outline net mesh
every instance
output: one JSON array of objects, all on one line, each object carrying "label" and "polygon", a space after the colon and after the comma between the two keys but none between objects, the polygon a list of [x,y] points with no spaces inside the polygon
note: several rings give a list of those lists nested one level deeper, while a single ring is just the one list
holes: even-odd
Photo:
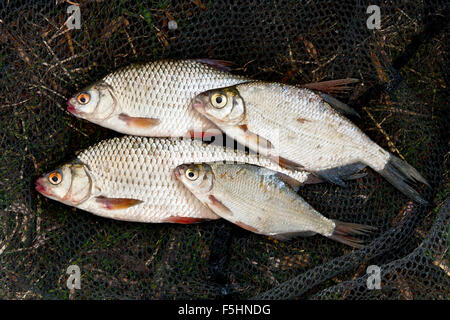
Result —
[{"label": "net mesh", "polygon": [[[178,299],[182,298],[347,299],[449,299],[449,281],[448,246],[449,242],[448,159],[448,35],[449,1],[370,1],[381,8],[381,29],[367,29],[367,1],[338,2],[334,1],[210,1],[202,0],[180,1],[18,1],[0,2],[0,274],[0,299]],[[265,80],[298,83],[353,77],[363,81],[351,91],[339,97],[360,112],[361,119],[351,119],[380,146],[405,159],[425,176],[432,186],[425,196],[434,200],[434,207],[424,207],[412,203],[372,170],[366,168],[367,175],[342,187],[328,184],[310,185],[300,191],[301,195],[320,212],[330,218],[376,226],[378,230],[364,249],[355,250],[320,236],[283,242],[250,233],[222,220],[195,225],[137,224],[104,219],[45,198],[34,192],[33,183],[37,176],[73,158],[76,152],[104,139],[118,134],[73,117],[65,109],[65,102],[73,93],[121,66],[162,58],[199,58],[207,57],[234,61],[234,73]],[[80,5],[81,29],[69,29],[65,25],[69,2]],[[68,290],[66,269],[71,265],[79,265],[82,274],[80,290]],[[367,290],[368,265],[378,265],[381,271],[381,290]]]}]

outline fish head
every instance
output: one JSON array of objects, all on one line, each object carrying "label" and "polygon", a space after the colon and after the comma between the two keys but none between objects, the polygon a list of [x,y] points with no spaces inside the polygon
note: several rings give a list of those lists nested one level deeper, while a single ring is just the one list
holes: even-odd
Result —
[{"label": "fish head", "polygon": [[226,126],[239,124],[245,117],[245,105],[244,101],[236,87],[236,86],[211,90],[201,93],[194,98],[193,103],[193,108],[206,117],[218,126],[222,125]]},{"label": "fish head", "polygon": [[189,190],[195,194],[205,194],[211,191],[213,187],[214,181],[214,176],[213,172],[211,168],[208,164],[184,164],[175,168],[174,173],[176,178],[182,182]]},{"label": "fish head", "polygon": [[78,162],[75,162],[66,164],[59,168],[43,175],[35,181],[35,187],[36,191],[49,198],[72,206],[76,206],[87,200],[91,196],[92,182],[87,166]]},{"label": "fish head", "polygon": [[77,117],[96,123],[104,121],[108,119],[117,113],[118,105],[118,101],[115,96],[113,88],[105,82],[98,82],[84,89],[68,100],[67,105],[67,110]]}]

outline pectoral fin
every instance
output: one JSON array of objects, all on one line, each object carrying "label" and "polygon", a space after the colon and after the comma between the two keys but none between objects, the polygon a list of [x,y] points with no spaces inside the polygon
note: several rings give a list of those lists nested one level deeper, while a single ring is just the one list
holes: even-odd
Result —
[{"label": "pectoral fin", "polygon": [[218,215],[224,218],[228,217],[233,216],[233,212],[214,196],[213,195],[209,195],[208,200],[209,198],[209,203],[207,203],[207,206],[214,212]]},{"label": "pectoral fin", "polygon": [[126,209],[135,205],[137,205],[143,202],[143,201],[135,199],[123,198],[109,198],[101,196],[97,197],[95,201],[104,209],[113,210]]},{"label": "pectoral fin", "polygon": [[273,144],[268,140],[248,130],[248,128],[246,124],[242,124],[244,125],[239,125],[238,128],[243,131],[241,132],[243,133],[246,140],[250,143],[254,145],[258,145],[258,147],[266,149],[270,149],[273,148]]},{"label": "pectoral fin", "polygon": [[191,138],[206,138],[213,137],[219,135],[220,135],[223,133],[219,130],[215,130],[201,131],[189,130],[187,136]]},{"label": "pectoral fin", "polygon": [[119,119],[125,122],[127,126],[138,128],[150,128],[155,126],[159,124],[161,120],[154,118],[136,117],[132,117],[126,114],[122,113],[120,114],[119,115]]}]

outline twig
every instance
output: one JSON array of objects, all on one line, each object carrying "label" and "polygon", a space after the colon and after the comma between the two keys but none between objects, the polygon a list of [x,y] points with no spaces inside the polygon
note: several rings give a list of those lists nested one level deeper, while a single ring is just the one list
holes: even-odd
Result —
[{"label": "twig", "polygon": [[13,107],[23,104],[32,99],[30,98],[27,99],[22,101],[21,101],[17,103],[11,104],[0,105],[0,108]]},{"label": "twig", "polygon": [[67,100],[67,97],[41,84],[42,85],[33,85],[29,88],[41,88],[46,90],[58,96],[59,97],[65,99],[63,100]]},{"label": "twig", "polygon": [[62,63],[53,51],[45,40],[43,40],[43,42],[49,51],[53,56],[56,61],[57,61],[56,66],[61,66],[61,67],[64,71],[66,75],[70,78],[71,78],[71,76],[69,72],[67,70],[62,64]]},{"label": "twig", "polygon": [[388,143],[388,146],[397,153],[402,160],[406,161],[405,159],[392,141],[389,136],[386,132],[376,120],[374,117],[366,107],[361,108],[364,110],[375,124],[378,129],[385,137]]}]

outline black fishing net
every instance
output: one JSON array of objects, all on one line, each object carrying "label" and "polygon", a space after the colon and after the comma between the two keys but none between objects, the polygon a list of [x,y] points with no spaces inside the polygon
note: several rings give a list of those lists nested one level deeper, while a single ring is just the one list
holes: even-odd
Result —
[{"label": "black fishing net", "polygon": [[[0,6],[0,299],[142,299],[219,298],[307,299],[446,299],[450,297],[448,253],[449,235],[448,166],[448,61],[449,5],[448,1],[227,1],[125,1],[9,1],[3,0]],[[79,89],[125,64],[167,58],[216,58],[234,62],[234,72],[259,79],[301,83],[350,77],[362,80],[339,98],[357,110],[362,118],[350,118],[373,140],[394,154],[405,159],[425,176],[433,188],[423,193],[435,203],[430,207],[420,206],[410,201],[373,170],[365,169],[367,175],[342,187],[329,184],[309,185],[300,191],[307,201],[327,217],[378,227],[364,249],[356,250],[320,236],[281,242],[243,230],[223,220],[193,225],[139,224],[104,219],[38,195],[32,183],[38,176],[73,158],[76,152],[104,139],[118,134],[74,117],[67,112],[65,101]],[[78,265],[81,272],[81,289],[67,289],[67,271],[70,265]],[[66,11],[70,5],[80,5],[80,28],[70,29],[64,24],[71,14]],[[373,12],[367,13],[368,4],[380,6],[381,29],[369,28],[367,21]],[[366,270],[380,270],[380,289],[371,289],[376,282]]]}]

